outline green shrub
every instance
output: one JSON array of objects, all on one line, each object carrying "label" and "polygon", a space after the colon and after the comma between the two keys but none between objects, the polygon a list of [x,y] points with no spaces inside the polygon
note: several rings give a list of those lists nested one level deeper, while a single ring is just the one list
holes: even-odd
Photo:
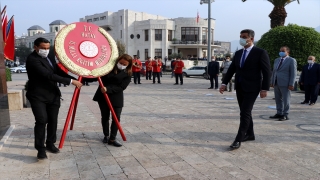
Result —
[{"label": "green shrub", "polygon": [[11,74],[11,72],[9,68],[6,68],[6,81],[12,81]]},{"label": "green shrub", "polygon": [[279,26],[275,28],[271,29],[261,37],[256,46],[264,49],[268,52],[271,62],[272,68],[275,59],[279,57],[279,51],[282,46],[288,46],[290,49],[290,56],[297,60],[298,70],[300,71],[305,64],[307,64],[307,60],[308,56],[312,55],[319,59],[320,59],[320,34],[313,28],[306,27],[293,24],[289,24],[288,26]]}]

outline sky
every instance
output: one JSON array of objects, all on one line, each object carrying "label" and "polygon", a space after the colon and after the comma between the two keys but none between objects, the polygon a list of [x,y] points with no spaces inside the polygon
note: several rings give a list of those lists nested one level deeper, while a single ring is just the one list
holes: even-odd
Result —
[{"label": "sky", "polygon": [[[90,15],[107,11],[116,12],[121,9],[128,9],[139,12],[144,12],[158,15],[170,18],[185,17],[192,17],[196,18],[198,10],[200,18],[208,18],[208,4],[200,5],[200,0],[109,0],[0,0],[1,6],[7,5],[7,13],[10,18],[14,14],[15,26],[15,32],[19,37],[23,33],[27,33],[27,29],[33,25],[39,25],[49,32],[49,23],[55,20],[60,19],[68,23],[78,22],[80,18]],[[268,16],[273,9],[273,5],[266,0],[247,0],[245,3],[240,0],[215,0],[211,6],[211,17],[217,20],[215,28],[214,39],[220,41],[233,41],[239,39],[239,32],[243,29],[249,28],[254,30],[256,34],[255,40],[259,40],[261,36],[270,29],[270,20]],[[300,0],[300,4],[293,2],[286,6],[287,16],[285,24],[292,23],[304,26],[316,28],[320,26],[320,0]]]}]

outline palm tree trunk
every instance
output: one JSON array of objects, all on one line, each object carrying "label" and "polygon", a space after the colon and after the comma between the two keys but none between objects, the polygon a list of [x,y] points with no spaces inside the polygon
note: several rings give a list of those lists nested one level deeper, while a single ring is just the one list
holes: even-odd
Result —
[{"label": "palm tree trunk", "polygon": [[286,10],[285,10],[284,6],[275,6],[272,11],[269,15],[269,16],[271,20],[271,28],[274,28],[278,26],[284,26],[285,20],[287,16]]}]

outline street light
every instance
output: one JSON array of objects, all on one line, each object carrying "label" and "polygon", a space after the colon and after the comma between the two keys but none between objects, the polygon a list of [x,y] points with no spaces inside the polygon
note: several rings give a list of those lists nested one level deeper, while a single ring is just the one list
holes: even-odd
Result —
[{"label": "street light", "polygon": [[208,41],[207,56],[207,74],[209,78],[208,70],[209,66],[209,59],[211,59],[211,3],[215,1],[213,0],[200,0],[200,2],[201,6],[203,4],[208,4]]}]

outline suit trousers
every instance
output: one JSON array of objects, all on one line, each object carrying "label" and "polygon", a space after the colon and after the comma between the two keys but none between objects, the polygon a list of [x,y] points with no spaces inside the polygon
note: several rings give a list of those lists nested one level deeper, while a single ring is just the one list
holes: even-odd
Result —
[{"label": "suit trousers", "polygon": [[135,84],[140,83],[140,72],[133,72],[134,80],[134,82]]},{"label": "suit trousers", "polygon": [[152,71],[146,71],[146,80],[151,80],[151,77]]},{"label": "suit trousers", "polygon": [[236,137],[235,141],[242,142],[242,141],[245,136],[245,135],[254,136],[253,122],[252,117],[252,112],[253,106],[259,93],[260,92],[244,92],[242,87],[241,84],[237,84],[236,93],[237,98],[239,107],[240,109],[240,123],[238,133]]},{"label": "suit trousers", "polygon": [[319,88],[319,84],[315,85],[304,85],[305,94],[305,98],[304,102],[316,103],[318,96]]},{"label": "suit trousers", "polygon": [[176,84],[178,84],[178,77],[180,80],[180,84],[183,84],[183,75],[181,74],[176,74],[175,72],[175,76]]},{"label": "suit trousers", "polygon": [[[215,84],[215,89],[219,88],[218,87],[218,77],[215,73],[214,75],[210,75],[210,82],[211,86],[209,87],[213,88]],[[214,84],[213,82],[214,79]]]},{"label": "suit trousers", "polygon": [[[57,97],[54,101],[50,103],[46,103],[33,99],[29,99],[31,106],[35,119],[34,135],[35,137],[35,148],[39,151],[45,151],[45,145],[44,147],[45,139],[46,138],[46,145],[50,145],[55,143],[57,138],[56,136],[57,126],[58,115],[60,106],[60,100],[57,95]],[[47,139],[46,136],[45,137],[46,125],[47,127]]]},{"label": "suit trousers", "polygon": [[277,114],[282,115],[288,115],[290,108],[290,102],[291,92],[288,88],[287,86],[278,86],[277,83],[274,87],[274,92],[276,104]]},{"label": "suit trousers", "polygon": [[[106,101],[104,100],[100,100],[102,101],[98,101],[99,109],[100,107],[101,116],[101,120],[103,131],[105,137],[108,137],[109,135],[110,134],[110,140],[115,140],[117,134],[118,128],[115,122],[114,123],[114,119],[112,116],[111,130],[111,134],[109,132],[109,128],[110,110],[108,105]],[[115,107],[113,108],[117,117],[120,123],[120,118],[122,110],[122,106],[121,108],[117,108]]]},{"label": "suit trousers", "polygon": [[153,83],[155,83],[155,79],[157,76],[157,82],[160,83],[160,72],[153,72]]}]

